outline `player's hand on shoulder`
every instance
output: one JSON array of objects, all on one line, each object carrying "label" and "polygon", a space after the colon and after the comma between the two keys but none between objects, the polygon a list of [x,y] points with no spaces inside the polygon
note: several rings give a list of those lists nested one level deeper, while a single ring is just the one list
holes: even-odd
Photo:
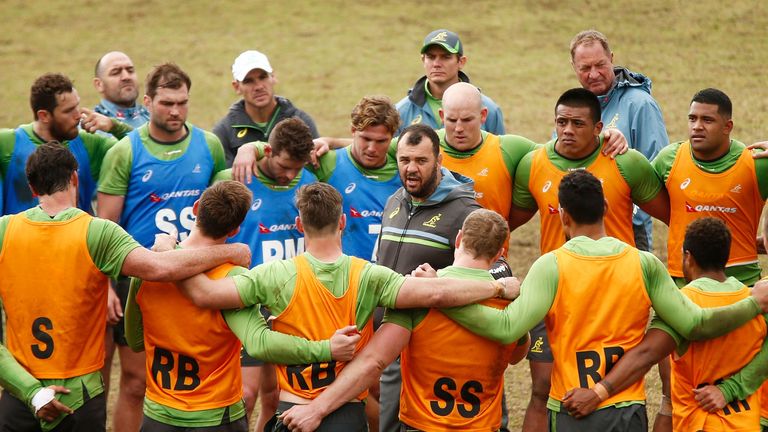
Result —
[{"label": "player's hand on shoulder", "polygon": [[411,272],[411,276],[416,277],[420,277],[437,278],[437,272],[431,265],[427,263],[423,263]]},{"label": "player's hand on shoulder", "polygon": [[250,268],[251,258],[251,251],[249,246],[243,243],[233,243],[229,245],[236,249],[234,249],[233,255],[230,260],[232,264],[246,268]]},{"label": "player's hand on shoulder", "polygon": [[699,404],[700,408],[711,413],[721,409],[725,407],[726,403],[724,396],[720,389],[714,385],[707,385],[693,390],[695,399]]},{"label": "player's hand on shoulder", "polygon": [[504,285],[504,289],[501,298],[512,301],[519,297],[521,284],[519,280],[515,276],[507,277],[497,280]]},{"label": "player's hand on shoulder", "polygon": [[622,132],[616,128],[608,128],[604,130],[604,139],[605,141],[602,152],[613,159],[618,155],[626,153],[629,148],[628,142]]},{"label": "player's hand on shoulder", "polygon": [[283,413],[278,415],[278,417],[283,424],[292,432],[310,432],[316,430],[319,426],[323,418],[315,408],[313,403],[307,405],[296,405],[287,410]]},{"label": "player's hand on shoulder", "polygon": [[331,150],[331,143],[325,138],[321,137],[313,139],[314,147],[310,154],[310,161],[311,165],[315,168],[319,168],[320,163],[319,162],[320,158]]},{"label": "player's hand on shoulder", "polygon": [[332,355],[333,360],[342,361],[350,361],[354,356],[356,346],[361,339],[361,335],[355,325],[351,325],[346,327],[336,330],[330,339],[331,357]]},{"label": "player's hand on shoulder", "polygon": [[752,289],[752,295],[758,303],[761,308],[763,313],[768,313],[768,277],[757,282]]},{"label": "player's hand on shoulder", "polygon": [[571,416],[577,419],[582,418],[592,413],[597,407],[601,401],[598,395],[594,390],[583,388],[575,388],[566,392],[563,402],[563,408],[567,410]]},{"label": "player's hand on shoulder", "polygon": [[233,180],[246,184],[250,184],[252,182],[252,178],[256,171],[256,164],[258,159],[257,155],[257,151],[255,147],[252,143],[245,143],[238,148],[237,153],[233,161],[232,170],[232,174]]},{"label": "player's hand on shoulder", "polygon": [[757,149],[761,151],[751,153],[753,157],[755,159],[768,158],[768,141],[760,141],[762,142],[757,142],[747,147],[748,149],[753,150]]},{"label": "player's hand on shoulder", "polygon": [[155,241],[150,250],[157,252],[162,252],[171,250],[175,249],[178,242],[178,231],[174,228],[171,233],[163,233],[155,235]]},{"label": "player's hand on shoulder", "polygon": [[[33,398],[33,403],[35,406],[35,415],[39,418],[49,422],[53,421],[63,414],[72,414],[73,410],[66,405],[55,399],[55,394],[58,393],[68,394],[70,391],[65,387],[53,385],[40,390]],[[38,408],[35,399],[39,398],[43,398],[41,402],[38,402],[43,405]]]}]

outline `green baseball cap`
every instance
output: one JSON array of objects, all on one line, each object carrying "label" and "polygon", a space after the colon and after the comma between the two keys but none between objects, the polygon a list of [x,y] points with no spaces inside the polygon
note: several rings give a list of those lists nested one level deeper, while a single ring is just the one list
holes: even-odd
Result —
[{"label": "green baseball cap", "polygon": [[454,54],[463,55],[463,46],[457,34],[451,31],[444,29],[438,29],[428,34],[425,39],[421,51],[422,55],[431,45],[438,45],[444,48],[450,53]]}]

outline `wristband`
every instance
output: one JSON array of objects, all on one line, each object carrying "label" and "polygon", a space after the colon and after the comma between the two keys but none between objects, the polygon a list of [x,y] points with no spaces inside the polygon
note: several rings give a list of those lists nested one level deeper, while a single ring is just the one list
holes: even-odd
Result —
[{"label": "wristband", "polygon": [[52,401],[55,397],[55,390],[48,388],[41,388],[33,397],[31,403],[34,408],[35,414],[46,405]]},{"label": "wristband", "polygon": [[601,402],[606,400],[610,396],[609,393],[605,387],[602,383],[599,382],[595,384],[595,385],[592,389],[597,395]]},{"label": "wristband", "polygon": [[668,416],[672,416],[672,407],[671,400],[668,396],[664,395],[662,395],[658,415]]}]

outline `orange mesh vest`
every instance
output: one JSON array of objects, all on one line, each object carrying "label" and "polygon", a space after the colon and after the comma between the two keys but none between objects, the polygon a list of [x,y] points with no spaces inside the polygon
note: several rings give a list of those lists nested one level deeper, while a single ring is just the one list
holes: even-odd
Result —
[{"label": "orange mesh vest", "polygon": [[475,183],[476,199],[480,205],[487,209],[494,210],[508,220],[511,206],[512,188],[512,180],[503,159],[499,136],[488,133],[479,150],[472,156],[465,158],[455,158],[449,155],[441,149],[443,156],[442,165],[450,170],[460,173],[472,179]]},{"label": "orange mesh vest", "polygon": [[744,151],[734,166],[721,173],[709,173],[697,167],[691,155],[691,144],[687,141],[680,145],[674,162],[670,170],[666,184],[670,199],[670,224],[668,244],[668,269],[671,276],[682,277],[682,251],[685,229],[690,222],[703,217],[715,217],[725,221],[732,234],[732,243],[727,266],[741,265],[757,262],[757,254],[755,240],[763,203],[756,178],[754,161],[748,149]]},{"label": "orange mesh vest", "polygon": [[[402,381],[400,411],[400,419],[410,426],[427,431],[447,431],[451,430],[480,431],[496,430],[500,427],[503,387],[503,376],[516,344],[503,345],[474,334],[452,321],[436,309],[431,309],[423,321],[413,329],[409,343],[401,355]],[[491,300],[482,303],[500,309],[510,302],[498,300]]]},{"label": "orange mesh vest", "polygon": [[[562,178],[568,173],[556,167],[548,158],[546,148],[541,148],[536,150],[532,160],[529,184],[529,189],[538,206],[541,219],[541,255],[556,249],[565,244],[565,236],[562,230],[559,214],[558,188]],[[615,161],[600,153],[597,157],[586,169],[600,179],[608,206],[605,216],[605,226],[607,235],[614,237],[630,245],[634,245],[634,236],[632,224],[633,206],[630,187],[622,176]]]},{"label": "orange mesh vest", "polygon": [[[242,398],[242,381],[240,369],[240,353],[241,343],[228,327],[220,311],[216,310],[199,308],[183,295],[173,283],[161,283],[144,281],[138,293],[136,299],[142,313],[146,354],[146,398],[162,405],[185,411],[197,411],[225,407],[235,403]],[[225,264],[206,273],[213,279],[221,279],[232,269],[233,265]]]},{"label": "orange mesh vest", "polygon": [[[673,427],[674,431],[714,430],[731,431],[759,431],[760,409],[760,396],[758,392],[741,401],[732,401],[722,410],[712,413],[700,409],[691,389],[708,384],[715,384],[737,372],[753,358],[760,349],[766,333],[766,324],[763,316],[759,316],[726,335],[706,341],[691,342],[686,353],[672,362],[672,371],[671,392],[673,407]],[[705,292],[691,286],[683,288],[686,295],[698,305],[709,308],[729,305],[749,296],[751,291],[746,287],[736,292]]]},{"label": "orange mesh vest", "polygon": [[0,291],[7,317],[7,347],[17,360],[38,379],[61,379],[74,377],[100,370],[104,362],[104,342],[107,294],[107,278],[95,265],[90,255],[86,241],[88,227],[92,217],[85,212],[65,221],[45,222],[31,221],[22,214],[11,216],[5,235],[0,258]]},{"label": "orange mesh vest", "polygon": [[768,381],[763,384],[759,390],[760,396],[760,417],[763,419],[768,419]]},{"label": "orange mesh vest", "polygon": [[[651,303],[644,285],[639,253],[635,248],[628,247],[618,254],[610,256],[581,256],[562,248],[554,250],[560,275],[556,296],[545,319],[546,327],[554,359],[550,396],[561,402],[567,390],[578,387],[589,388],[601,380],[625,352],[640,343],[645,333]],[[644,384],[643,379],[600,403],[599,408],[625,401],[645,400]]]},{"label": "orange mesh vest", "polygon": [[[316,278],[308,261],[302,254],[292,259],[297,269],[296,285],[288,306],[273,322],[273,330],[317,341],[330,338],[337,329],[356,323],[356,313],[359,279],[366,261],[350,256],[351,263],[348,287],[345,293],[340,297],[336,297]],[[314,399],[329,385],[334,381],[346,363],[331,360],[331,362],[296,365],[276,365],[278,382],[281,389],[307,399]],[[373,333],[372,323],[370,320],[361,331],[362,337],[356,348],[357,352],[369,341]],[[367,396],[367,391],[357,398],[362,399]]]}]

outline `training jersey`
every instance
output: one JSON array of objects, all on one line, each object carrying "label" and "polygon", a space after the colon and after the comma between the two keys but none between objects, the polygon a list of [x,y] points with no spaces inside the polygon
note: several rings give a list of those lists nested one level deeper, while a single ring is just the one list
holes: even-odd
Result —
[{"label": "training jersey", "polygon": [[478,146],[468,151],[460,151],[455,149],[445,140],[445,129],[437,131],[440,138],[440,146],[443,157],[442,165],[452,171],[457,172],[470,178],[474,181],[475,197],[479,204],[485,208],[495,211],[508,220],[512,201],[512,191],[515,174],[519,163],[523,156],[537,148],[537,144],[523,137],[514,135],[496,135],[483,131],[481,132],[482,140]]},{"label": "training jersey", "polygon": [[764,428],[768,426],[768,383],[764,383],[761,387],[759,391],[760,395],[760,423]]},{"label": "training jersey", "polygon": [[[298,230],[295,220],[299,215],[295,202],[295,193],[301,187],[316,181],[315,176],[304,168],[288,186],[281,186],[276,184],[259,171],[251,183],[245,185],[252,191],[253,199],[250,209],[237,234],[226,241],[230,243],[245,243],[250,247],[252,266],[275,260],[290,259],[304,252],[304,235]],[[215,181],[232,179],[231,168],[216,175]]]},{"label": "training jersey", "polygon": [[[329,339],[337,329],[357,323],[356,312],[361,272],[367,261],[350,256],[349,277],[347,281],[347,288],[341,296],[334,296],[315,276],[309,263],[305,256],[301,255],[293,259],[296,269],[296,284],[290,302],[282,312],[278,314],[272,323],[273,331],[304,337],[311,340]],[[286,391],[307,399],[314,399],[329,385],[335,380],[347,363],[339,361],[297,365],[276,365],[277,381],[282,391]],[[360,330],[361,338],[354,349],[357,353],[368,343],[373,333],[373,323],[369,320]],[[362,400],[367,396],[367,391],[357,397]]]},{"label": "training jersey", "polygon": [[[627,284],[626,281],[638,281],[642,279],[642,269],[638,250],[628,246],[616,254],[603,256],[597,261],[591,256],[579,254],[564,248],[558,248],[553,252],[558,266],[558,283],[556,295],[545,319],[546,328],[554,360],[549,396],[551,400],[562,401],[567,391],[575,387],[590,388],[600,381],[623,355],[642,341],[647,325],[651,301],[646,290],[641,284]],[[632,401],[645,400],[644,380],[640,379],[621,392],[614,394],[599,404],[598,408]],[[595,297],[594,287],[606,287]],[[578,278],[568,277],[578,274]]]},{"label": "training jersey", "polygon": [[[478,431],[499,430],[501,419],[503,384],[503,375],[514,351],[516,344],[505,345],[479,336],[460,326],[437,309],[410,309],[406,310],[389,310],[384,321],[399,325],[411,331],[410,341],[401,354],[402,379],[400,413],[401,421],[419,430],[438,431],[459,430],[468,431]],[[451,266],[438,271],[438,277],[493,281],[493,276],[486,270]],[[492,307],[503,308],[509,301],[492,299],[481,303]]]},{"label": "training jersey", "polygon": [[[29,123],[14,129],[6,129],[0,130],[0,180],[1,192],[0,203],[4,202],[4,206],[0,204],[0,214],[10,214],[17,213],[37,205],[37,198],[33,196],[27,182],[25,170],[26,160],[37,147],[45,142],[34,132],[33,123]],[[81,130],[76,138],[70,141],[64,141],[62,144],[73,152],[78,162],[79,192],[78,205],[81,209],[92,212],[91,203],[99,176],[102,162],[107,151],[117,142],[116,138],[87,133]],[[112,132],[121,137],[131,129],[127,126],[116,122]]]},{"label": "training jersey", "polygon": [[[593,309],[599,312],[603,306],[587,302],[592,299],[613,298],[614,294],[606,292],[629,290],[639,298],[641,294],[633,293],[637,286],[643,287],[656,313],[670,328],[669,332],[679,343],[683,338],[694,339],[712,337],[729,329],[736,328],[762,312],[756,301],[751,297],[718,310],[702,309],[681,293],[666,271],[665,265],[651,253],[639,251],[640,278],[631,283],[627,272],[614,286],[583,284],[590,290],[583,296],[572,300],[582,308],[573,311],[574,316],[583,315],[592,317]],[[461,313],[454,313],[455,308],[442,310],[449,316],[463,326],[476,333],[504,343],[510,343],[517,340],[547,316],[554,303],[559,289],[561,274],[558,257],[551,251],[535,261],[522,284],[520,296],[503,310],[477,305],[469,305],[459,309]],[[580,278],[570,278],[572,284],[577,284],[583,274],[594,275],[589,268],[600,264],[606,258],[622,264],[622,269],[611,270],[614,274],[626,271],[623,261],[614,258],[624,253],[631,255],[634,248],[612,237],[603,237],[597,240],[578,235],[561,246],[565,251],[583,258],[581,267],[574,271]],[[647,309],[640,306],[646,303],[632,303],[623,297],[615,307],[617,311],[629,305],[645,311],[640,323],[629,320],[638,312],[628,312],[623,315],[616,314],[624,324],[628,332],[648,322]],[[563,395],[549,399],[548,408],[560,412],[560,399]],[[601,320],[606,326],[620,326],[613,317]],[[601,362],[607,354],[599,352]],[[579,328],[572,328],[569,332],[577,332]],[[560,358],[555,354],[555,363]],[[614,355],[613,362],[619,360]]]},{"label": "training jersey", "polygon": [[[337,190],[342,196],[342,203],[347,222],[342,238],[342,247],[345,254],[371,261],[375,253],[376,241],[381,229],[382,212],[388,198],[398,189],[402,186],[399,176],[391,174],[391,169],[383,170],[364,170],[353,158],[350,147],[333,152],[335,157],[335,166],[327,182]],[[393,167],[396,174],[396,162],[392,159],[388,158],[385,166]]]},{"label": "training jersey", "polygon": [[[723,336],[709,340],[690,343],[684,353],[678,356],[674,354],[671,366],[671,394],[673,410],[673,430],[682,432],[695,430],[750,431],[758,431],[760,418],[760,392],[755,393],[743,400],[737,400],[728,404],[721,410],[711,413],[700,408],[691,389],[710,384],[715,384],[737,372],[753,358],[760,349],[766,334],[766,322],[762,316],[758,316],[739,328]],[[731,304],[750,295],[749,289],[733,277],[721,283],[708,278],[696,279],[682,289],[683,293],[701,307],[716,307]]]},{"label": "training jersey", "polygon": [[[242,382],[240,370],[240,355],[241,343],[229,329],[220,311],[211,309],[203,309],[196,306],[172,283],[142,281],[135,299],[140,308],[144,331],[144,345],[146,352],[146,365],[147,381],[146,398],[156,403],[182,411],[199,411],[226,407],[236,403],[242,399]],[[223,265],[206,273],[211,279],[222,279],[232,269],[233,265]],[[145,408],[145,414],[158,421],[165,422],[164,418],[155,418]]]},{"label": "training jersey", "polygon": [[125,200],[119,223],[144,246],[148,247],[153,244],[155,234],[169,233],[176,229],[181,240],[185,239],[195,222],[192,206],[217,173],[225,168],[224,154],[218,139],[212,134],[186,123],[188,134],[176,143],[159,143],[150,137],[148,125],[138,128],[112,148],[105,157],[103,169],[104,175],[100,180],[98,191],[106,194],[124,196]]},{"label": "training jersey", "polygon": [[[84,391],[93,398],[103,391],[100,369],[104,360],[104,323],[106,319],[106,277],[117,277],[129,252],[139,246],[123,229],[110,221],[94,218],[78,209],[70,208],[50,217],[38,205],[17,215],[0,217],[0,292],[6,312],[8,331],[7,348],[22,365],[41,381],[42,386],[63,385],[72,391],[59,396],[60,401],[74,409],[82,407]],[[60,418],[51,423],[43,422],[43,429],[48,430],[60,422]]]},{"label": "training jersey", "polygon": [[513,201],[516,206],[525,209],[538,209],[541,219],[541,234],[540,247],[542,255],[557,248],[566,242],[559,216],[558,188],[563,177],[570,171],[576,169],[586,169],[600,179],[608,206],[605,216],[605,227],[608,235],[619,239],[634,246],[634,234],[632,225],[633,201],[640,204],[650,201],[659,193],[662,187],[649,162],[638,152],[631,149],[626,153],[612,159],[601,152],[604,143],[601,137],[600,143],[594,151],[584,159],[576,160],[567,159],[556,151],[556,140],[551,141],[543,147],[523,157],[517,171],[513,196]]},{"label": "training jersey", "polygon": [[668,270],[673,277],[682,277],[682,245],[687,225],[694,220],[704,217],[715,217],[725,221],[732,234],[732,243],[726,273],[735,277],[747,285],[752,285],[760,276],[755,240],[764,200],[768,195],[767,162],[753,159],[750,151],[740,142],[731,139],[730,151],[716,161],[702,162],[695,159],[689,141],[672,144],[661,151],[652,164],[666,185],[670,198],[670,226],[668,243]]}]

